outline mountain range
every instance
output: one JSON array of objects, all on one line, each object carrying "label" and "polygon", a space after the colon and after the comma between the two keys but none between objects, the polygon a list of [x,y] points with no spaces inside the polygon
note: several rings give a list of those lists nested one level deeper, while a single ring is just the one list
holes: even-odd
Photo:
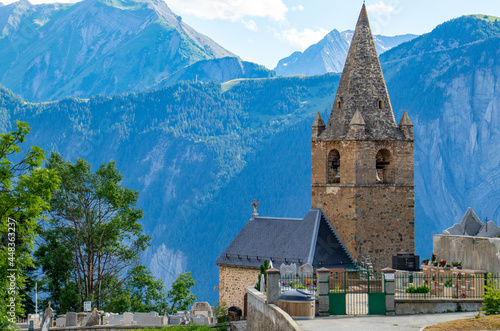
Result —
[{"label": "mountain range", "polygon": [[[182,58],[188,65],[155,79],[152,87],[166,79],[164,87],[153,90],[110,96],[101,95],[83,99],[67,97],[58,101],[37,103],[12,87],[24,84],[3,84],[24,97],[17,96],[6,88],[0,88],[0,133],[9,130],[14,119],[28,120],[32,129],[27,144],[40,146],[47,151],[59,151],[66,160],[87,159],[95,168],[102,163],[116,159],[118,168],[124,175],[124,185],[140,191],[139,206],[144,209],[143,227],[153,238],[153,244],[143,258],[143,262],[169,285],[180,271],[192,271],[197,284],[194,289],[200,300],[216,303],[217,297],[218,272],[214,262],[252,215],[253,209],[249,204],[256,198],[260,203],[259,214],[264,216],[303,217],[310,207],[311,159],[311,125],[316,111],[328,118],[340,76],[333,73],[315,76],[276,77],[255,63],[246,67],[242,61],[200,51],[200,60]],[[461,17],[442,24],[431,32],[394,47],[380,56],[396,119],[406,110],[415,126],[416,251],[422,255],[428,256],[432,249],[432,235],[441,232],[459,220],[468,207],[472,207],[481,219],[499,221],[500,137],[499,117],[500,101],[500,22],[496,17],[480,15]],[[1,42],[22,34],[24,24],[31,24],[28,19],[9,20],[0,14],[0,22],[11,22]],[[60,19],[79,7],[55,4],[38,7],[46,8],[49,21]],[[216,72],[221,73],[220,81],[229,78],[221,74],[229,71],[239,74],[263,76],[268,78],[245,78],[224,82],[202,82]],[[118,9],[103,2],[86,0],[88,11],[82,16],[97,17],[101,7],[106,12]],[[69,88],[52,94],[51,98],[74,95]],[[30,18],[42,18],[41,13],[25,5]],[[35,80],[26,73],[23,77],[32,92]],[[90,62],[104,63],[106,58],[82,56]],[[57,77],[48,65],[44,77]],[[120,2],[120,6],[133,7],[133,2]],[[22,54],[32,54],[28,46]],[[39,60],[36,68],[42,68],[43,61]],[[202,49],[191,42],[193,49]],[[181,53],[173,57],[182,60]],[[23,66],[17,64],[21,75]],[[137,84],[132,90],[141,90]]]},{"label": "mountain range", "polygon": [[[268,77],[273,73],[261,66],[244,62],[206,36],[199,33],[183,22],[181,17],[174,14],[162,0],[87,0],[72,4],[52,4],[32,5],[26,0],[22,0],[0,8],[0,82],[16,93],[31,101],[53,101],[67,96],[86,97],[99,94],[109,95],[158,87],[162,81],[172,82],[174,77],[183,76],[177,72],[198,61],[231,57],[242,68],[238,71],[233,70],[224,75],[230,79],[258,76],[252,69]],[[217,74],[217,68],[212,68],[214,78]]]},{"label": "mountain range", "polygon": [[[295,75],[313,75],[324,74],[330,72],[341,72],[343,68],[354,32],[350,30],[339,32],[335,29],[330,32],[319,42],[310,46],[303,52],[296,51],[288,57],[281,59],[274,69],[278,75],[286,76]],[[373,36],[378,53],[380,54],[400,44],[413,39],[417,35],[409,34],[389,37],[378,35]]]}]

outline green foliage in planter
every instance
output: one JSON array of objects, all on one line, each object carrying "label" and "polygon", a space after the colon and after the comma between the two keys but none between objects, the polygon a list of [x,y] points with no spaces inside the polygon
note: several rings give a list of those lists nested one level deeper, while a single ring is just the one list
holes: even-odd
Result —
[{"label": "green foliage in planter", "polygon": [[497,286],[497,282],[491,278],[491,274],[488,274],[488,280],[486,285],[484,285],[485,291],[483,295],[483,307],[482,309],[486,315],[500,314],[500,292]]},{"label": "green foliage in planter", "polygon": [[430,291],[430,287],[426,285],[422,285],[415,287],[413,284],[406,289],[406,293],[429,293]]},{"label": "green foliage in planter", "polygon": [[260,285],[261,275],[264,275],[265,281],[266,283],[267,281],[267,274],[266,270],[270,268],[270,264],[268,260],[266,259],[262,265],[260,267],[260,272],[258,278],[258,280],[255,286],[255,289],[262,292],[260,288]]}]

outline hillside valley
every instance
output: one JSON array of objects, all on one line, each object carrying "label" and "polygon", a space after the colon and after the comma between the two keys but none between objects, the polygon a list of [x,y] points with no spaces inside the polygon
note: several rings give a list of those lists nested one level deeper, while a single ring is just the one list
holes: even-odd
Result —
[{"label": "hillside valley", "polygon": [[[144,262],[169,285],[180,271],[191,270],[197,283],[194,290],[200,299],[215,304],[217,297],[218,273],[214,261],[249,219],[253,210],[250,204],[255,198],[260,202],[259,215],[302,218],[310,207],[311,159],[311,123],[318,110],[325,120],[329,115],[340,74],[325,75],[239,79],[226,82],[179,82],[156,90],[112,96],[96,96],[88,99],[66,98],[53,102],[31,103],[4,88],[0,88],[0,127],[2,132],[9,130],[14,119],[29,121],[32,130],[27,144],[40,146],[47,151],[59,151],[65,159],[85,158],[95,167],[104,162],[116,160],[118,169],[124,173],[124,185],[140,191],[139,206],[144,209],[143,225],[146,232],[153,237],[153,244],[143,258]],[[481,15],[463,17],[444,23],[431,32],[395,47],[380,56],[397,123],[406,109],[415,127],[415,143],[416,251],[426,257],[432,252],[432,234],[440,233],[461,218],[467,207],[472,207],[480,218],[499,222],[500,218],[500,131],[499,120],[500,98],[500,25],[497,19]],[[187,76],[197,73],[186,71]]]}]

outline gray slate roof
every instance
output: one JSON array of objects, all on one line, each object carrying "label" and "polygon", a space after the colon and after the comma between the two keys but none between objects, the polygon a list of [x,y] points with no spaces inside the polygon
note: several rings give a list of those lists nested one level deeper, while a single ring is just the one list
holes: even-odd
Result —
[{"label": "gray slate roof", "polygon": [[354,264],[354,260],[321,210],[313,207],[303,219],[262,217],[256,216],[251,218],[232,242],[216,261],[217,265],[257,268],[266,260],[272,260],[274,265],[278,265],[282,263],[296,263],[300,264],[309,263],[315,268],[325,267],[330,268],[338,268]]},{"label": "gray slate roof", "polygon": [[[374,41],[373,40],[365,5],[363,5],[356,27],[345,64],[327,127],[320,136],[320,140],[339,140],[348,139],[349,125],[357,109],[366,124],[365,131],[366,139],[396,140],[405,139],[403,134],[397,127]],[[341,101],[341,108],[337,109],[338,101]],[[379,110],[379,101],[382,101],[382,108]]]}]

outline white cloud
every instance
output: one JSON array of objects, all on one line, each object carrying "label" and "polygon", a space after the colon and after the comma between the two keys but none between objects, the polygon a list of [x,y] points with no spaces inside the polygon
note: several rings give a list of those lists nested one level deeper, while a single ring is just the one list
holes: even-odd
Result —
[{"label": "white cloud", "polygon": [[385,4],[384,2],[380,2],[370,5],[367,6],[367,11],[370,13],[376,13],[380,14],[385,13],[390,13],[394,12],[395,8],[393,6]]},{"label": "white cloud", "polygon": [[165,0],[168,6],[172,8],[174,12],[191,14],[197,17],[207,19],[221,19],[233,21],[239,20],[246,16],[255,17],[267,17],[277,21],[285,20],[285,15],[288,10],[282,0],[254,0],[250,1],[246,0]]},{"label": "white cloud", "polygon": [[292,28],[281,32],[276,34],[277,37],[287,42],[291,45],[298,48],[302,51],[311,45],[321,40],[329,31],[322,28],[318,28],[314,30],[306,28],[302,31]]},{"label": "white cloud", "polygon": [[295,6],[290,9],[293,11],[297,11],[297,10],[299,11],[303,11],[305,8],[301,5],[297,5],[299,6]]},{"label": "white cloud", "polygon": [[252,20],[246,21],[242,19],[242,23],[244,24],[246,28],[252,31],[258,31],[258,28],[256,22]]}]

